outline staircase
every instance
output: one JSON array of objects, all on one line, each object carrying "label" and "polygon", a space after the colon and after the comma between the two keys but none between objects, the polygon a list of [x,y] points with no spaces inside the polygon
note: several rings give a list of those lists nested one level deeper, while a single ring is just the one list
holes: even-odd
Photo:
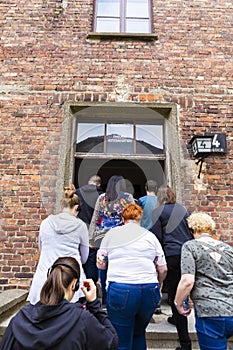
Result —
[{"label": "staircase", "polygon": [[[166,302],[162,302],[161,307],[161,314],[154,314],[152,318],[150,323],[147,328],[147,350],[168,350],[175,349],[179,345],[177,336],[176,327],[172,325],[167,322],[167,317],[171,315],[171,311],[170,306],[167,305]],[[15,313],[27,303],[26,300],[28,293],[27,291],[18,289],[12,289],[0,293],[0,340],[4,333],[6,328],[9,323],[11,318],[15,315]],[[196,333],[195,330],[193,309],[190,316],[188,316],[189,333],[192,340],[192,344],[193,350],[199,350]],[[233,338],[231,338],[229,342],[229,349],[233,350]]]}]

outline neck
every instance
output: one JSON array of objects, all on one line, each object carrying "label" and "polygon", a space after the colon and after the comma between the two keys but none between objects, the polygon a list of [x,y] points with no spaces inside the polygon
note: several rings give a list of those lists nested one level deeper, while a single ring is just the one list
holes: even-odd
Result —
[{"label": "neck", "polygon": [[208,233],[203,233],[199,235],[199,238],[204,237],[210,237],[212,236]]},{"label": "neck", "polygon": [[141,223],[137,220],[129,220],[125,221],[125,224],[130,223],[134,223],[139,224]]}]

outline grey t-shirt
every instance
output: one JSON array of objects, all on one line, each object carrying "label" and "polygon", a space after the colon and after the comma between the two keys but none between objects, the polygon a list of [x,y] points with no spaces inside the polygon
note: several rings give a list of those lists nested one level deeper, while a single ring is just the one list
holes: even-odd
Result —
[{"label": "grey t-shirt", "polygon": [[[198,317],[208,317],[233,316],[233,248],[225,243],[213,239],[209,237],[203,237],[203,238],[192,240],[185,243],[182,248],[181,263],[181,270],[182,274],[190,274],[195,275],[195,280],[193,288],[191,292],[191,298],[194,302]],[[206,242],[209,245],[205,245]]]}]

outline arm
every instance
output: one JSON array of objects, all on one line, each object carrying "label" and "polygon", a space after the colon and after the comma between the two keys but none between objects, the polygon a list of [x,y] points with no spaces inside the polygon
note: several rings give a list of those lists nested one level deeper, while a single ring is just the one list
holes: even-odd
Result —
[{"label": "arm", "polygon": [[0,346],[0,350],[9,350],[14,349],[14,346],[15,338],[12,332],[12,323],[13,319],[12,319],[5,332],[1,341]]},{"label": "arm", "polygon": [[167,265],[164,265],[160,266],[156,265],[156,269],[158,276],[158,281],[161,287],[162,285],[162,284],[165,278],[166,278],[167,272]]},{"label": "arm", "polygon": [[98,269],[104,270],[107,269],[107,265],[108,259],[107,252],[101,249],[101,246],[100,248],[97,252],[97,262],[96,264]]},{"label": "arm", "polygon": [[100,206],[99,201],[99,197],[98,197],[96,202],[92,218],[90,223],[89,230],[89,240],[92,245],[94,244],[94,238],[96,229],[96,225],[99,218]]},{"label": "arm", "polygon": [[111,323],[108,317],[106,312],[101,308],[100,299],[94,299],[96,300],[90,303],[87,303],[87,308],[90,313],[89,316],[87,313],[86,317],[85,322],[87,334],[87,349],[99,349],[118,350],[118,337],[115,329]]},{"label": "arm", "polygon": [[101,307],[100,301],[96,297],[96,287],[93,281],[89,279],[84,281],[84,284],[81,288],[87,300],[87,308],[91,314],[88,314],[87,312],[85,322],[87,330],[87,341],[88,339],[87,349],[102,349],[117,350],[118,346],[118,338],[115,330],[108,318],[107,314]]},{"label": "arm", "polygon": [[82,227],[81,228],[81,233],[79,249],[81,259],[81,263],[83,264],[87,261],[89,253],[89,244],[88,231],[86,226],[87,225],[83,223]]},{"label": "arm", "polygon": [[179,313],[183,315],[187,315],[187,310],[186,312],[183,308],[183,302],[186,297],[189,296],[191,290],[192,290],[195,280],[195,279],[194,275],[190,274],[183,274],[177,288],[177,290],[174,302]]}]

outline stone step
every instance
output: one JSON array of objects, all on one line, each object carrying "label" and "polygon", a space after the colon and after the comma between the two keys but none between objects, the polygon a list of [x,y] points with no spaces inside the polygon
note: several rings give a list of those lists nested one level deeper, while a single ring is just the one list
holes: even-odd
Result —
[{"label": "stone step", "polygon": [[5,330],[9,323],[11,318],[16,314],[18,310],[23,307],[26,303],[26,299],[28,294],[28,291],[17,289],[10,289],[0,293],[0,338],[1,338],[5,331]]},{"label": "stone step", "polygon": [[[174,349],[179,345],[176,327],[167,322],[167,318],[171,315],[171,310],[170,306],[165,303],[162,303],[161,308],[161,314],[154,314],[152,319],[150,323],[147,328],[147,334],[146,332],[147,340],[147,350],[155,350],[162,349],[160,350],[169,349]],[[193,350],[199,350],[199,349],[195,327],[193,309],[191,313],[188,317],[189,334],[192,341],[192,346]]]}]

